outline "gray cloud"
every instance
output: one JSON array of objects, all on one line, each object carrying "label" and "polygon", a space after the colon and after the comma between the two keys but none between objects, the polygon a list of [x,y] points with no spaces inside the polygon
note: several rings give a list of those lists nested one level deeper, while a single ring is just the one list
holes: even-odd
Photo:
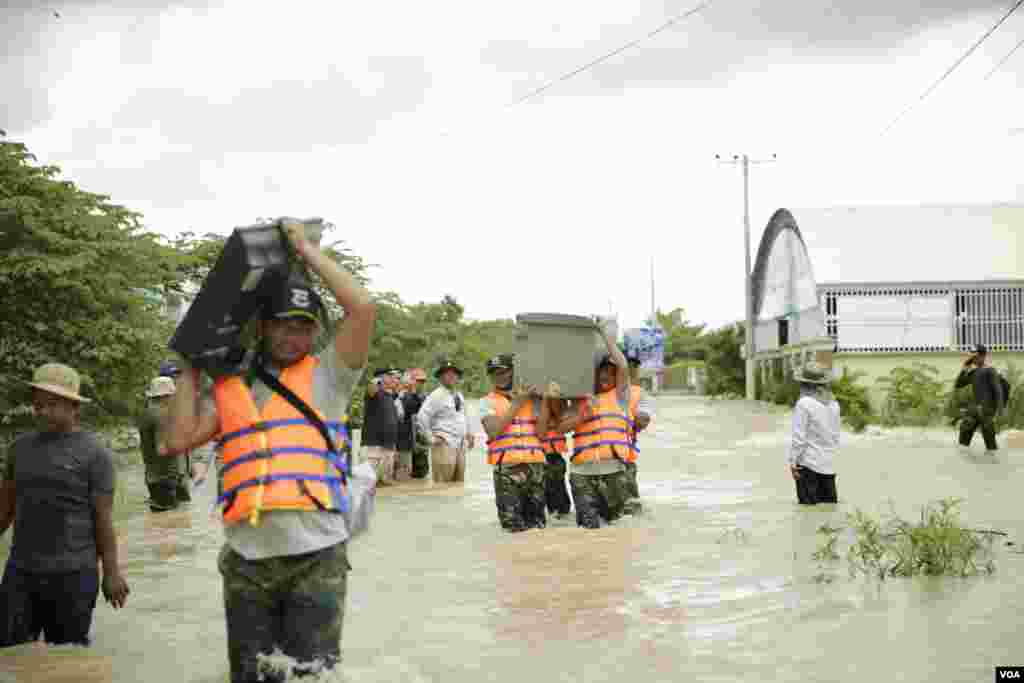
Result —
[{"label": "gray cloud", "polygon": [[[577,77],[579,84],[559,86],[562,93],[566,90],[620,89],[630,84],[665,85],[714,81],[741,66],[747,69],[761,60],[776,62],[780,52],[789,52],[794,60],[882,57],[916,35],[932,27],[960,22],[978,16],[992,17],[993,21],[1009,8],[1006,0],[947,0],[913,3],[902,0],[833,0],[827,3],[763,0],[750,3],[713,2],[708,8],[627,52],[620,54]],[[631,20],[632,27],[610,25],[602,31],[603,37],[558,48],[533,46],[526,40],[500,40],[491,42],[480,52],[481,60],[502,72],[524,74],[536,86],[647,33],[669,18],[697,5],[697,0],[670,0],[649,4],[651,12],[647,21]],[[554,26],[551,33],[564,35],[563,27]],[[951,54],[967,46],[951,46]]]},{"label": "gray cloud", "polygon": [[[73,131],[71,150],[63,150],[61,157],[69,164],[79,161],[89,166],[103,145],[131,146],[137,133],[156,124],[172,149],[138,169],[119,169],[109,165],[76,173],[83,183],[94,181],[97,187],[117,188],[117,201],[144,197],[155,204],[215,199],[217,189],[206,186],[200,173],[200,163],[206,161],[221,165],[230,155],[238,153],[267,155],[292,153],[317,146],[331,146],[362,142],[373,133],[378,123],[396,114],[413,110],[420,104],[430,79],[419,57],[377,57],[370,64],[376,91],[369,95],[361,93],[338,68],[330,68],[327,79],[310,85],[297,81],[275,81],[261,88],[246,89],[228,103],[217,103],[179,89],[153,88],[136,91],[102,127],[94,124]],[[272,178],[261,179],[253,191],[273,192],[280,188]]]}]

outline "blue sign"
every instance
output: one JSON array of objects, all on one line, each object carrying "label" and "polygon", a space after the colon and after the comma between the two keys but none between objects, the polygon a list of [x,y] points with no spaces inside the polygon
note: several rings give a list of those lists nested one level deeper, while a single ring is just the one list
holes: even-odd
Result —
[{"label": "blue sign", "polygon": [[640,359],[642,369],[660,370],[664,368],[665,334],[661,328],[644,327],[626,330],[624,334],[624,345],[627,353],[635,353]]}]

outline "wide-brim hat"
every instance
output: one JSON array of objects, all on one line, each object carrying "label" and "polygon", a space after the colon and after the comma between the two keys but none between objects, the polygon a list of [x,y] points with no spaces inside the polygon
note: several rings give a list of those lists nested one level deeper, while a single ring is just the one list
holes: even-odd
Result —
[{"label": "wide-brim hat", "polygon": [[794,380],[799,383],[824,385],[829,384],[833,381],[832,374],[830,370],[811,360],[801,368],[794,371]]},{"label": "wide-brim hat", "polygon": [[450,369],[455,371],[460,377],[463,375],[463,371],[451,360],[445,360],[440,363],[438,368],[434,374],[434,378],[439,378],[445,372]]},{"label": "wide-brim hat", "polygon": [[91,403],[91,400],[80,395],[81,380],[79,374],[69,366],[57,363],[49,363],[41,366],[35,370],[32,381],[25,384],[41,390],[79,403]]},{"label": "wide-brim hat", "polygon": [[161,376],[153,379],[150,384],[145,394],[147,398],[152,398],[170,396],[176,394],[176,385],[171,377]]}]

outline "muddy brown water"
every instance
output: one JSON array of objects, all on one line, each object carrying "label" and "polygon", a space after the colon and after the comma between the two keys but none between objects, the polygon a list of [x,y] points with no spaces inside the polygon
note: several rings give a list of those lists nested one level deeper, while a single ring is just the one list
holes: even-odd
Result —
[{"label": "muddy brown water", "polygon": [[[578,530],[571,520],[553,522],[548,529],[509,536],[497,528],[490,471],[481,448],[471,454],[465,486],[415,482],[380,490],[371,533],[354,541],[343,647],[344,671],[330,680],[361,681],[748,681],[991,681],[995,665],[1024,665],[1024,555],[1015,552],[1024,540],[1021,499],[1024,451],[1005,450],[994,460],[982,455],[980,442],[968,456],[956,452],[951,431],[902,429],[863,435],[845,435],[838,466],[839,506],[798,507],[783,462],[789,413],[762,405],[663,395],[653,427],[642,436],[640,470],[644,514],[596,531]],[[188,510],[156,516],[147,511],[140,467],[119,473],[126,494],[117,510],[123,565],[132,589],[128,606],[118,612],[101,603],[96,609],[91,649],[24,646],[0,650],[0,681],[73,681],[222,682],[227,674],[225,633],[216,555],[223,539],[219,523],[208,516],[213,487],[199,491]],[[829,571],[830,584],[816,580],[822,569],[809,557],[818,545],[815,529],[857,507],[880,513],[891,503],[904,516],[917,515],[921,504],[946,495],[963,497],[963,515],[972,527],[1007,531],[996,550],[997,573],[984,577],[895,579],[883,583],[849,578],[842,564]],[[0,544],[0,557],[6,558],[10,534]]]}]

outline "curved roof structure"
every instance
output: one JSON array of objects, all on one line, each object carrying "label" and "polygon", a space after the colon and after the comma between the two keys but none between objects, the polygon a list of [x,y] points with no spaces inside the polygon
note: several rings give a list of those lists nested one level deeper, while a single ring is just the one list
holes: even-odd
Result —
[{"label": "curved roof structure", "polygon": [[755,321],[770,320],[788,317],[819,306],[817,288],[810,259],[803,238],[792,214],[787,209],[778,209],[772,216],[762,236],[752,276],[752,295],[754,303],[754,317]]}]

